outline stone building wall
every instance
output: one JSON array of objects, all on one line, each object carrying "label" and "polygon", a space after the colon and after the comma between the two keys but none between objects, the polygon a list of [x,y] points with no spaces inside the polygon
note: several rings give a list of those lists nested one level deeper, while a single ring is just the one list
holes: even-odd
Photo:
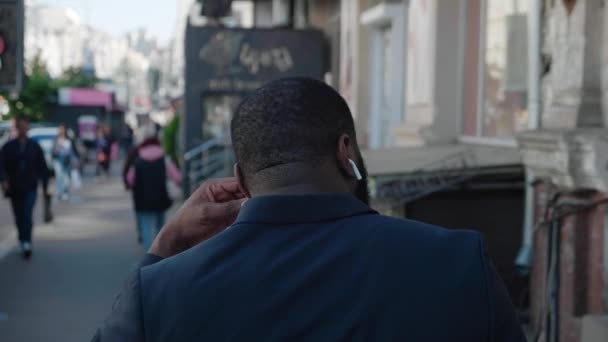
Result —
[{"label": "stone building wall", "polygon": [[549,201],[557,193],[561,194],[556,203],[570,213],[558,219],[560,248],[559,261],[559,326],[560,342],[608,341],[608,271],[608,239],[605,202],[608,190],[608,132],[605,118],[608,89],[608,43],[604,40],[608,10],[604,0],[558,0],[545,2],[543,22],[543,53],[549,67],[543,81],[541,129],[523,133],[517,138],[527,172],[535,182],[536,222],[531,280],[531,322],[534,330],[544,329],[547,309],[547,274],[549,254],[549,225],[544,223],[554,210],[546,211]]}]

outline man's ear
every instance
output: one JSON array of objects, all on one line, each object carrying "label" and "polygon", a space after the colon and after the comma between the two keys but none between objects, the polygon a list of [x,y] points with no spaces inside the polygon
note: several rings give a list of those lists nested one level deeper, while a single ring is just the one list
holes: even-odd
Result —
[{"label": "man's ear", "polygon": [[357,175],[356,175],[350,160],[352,160],[356,162],[355,158],[354,147],[354,142],[352,138],[347,134],[343,134],[338,138],[337,153],[337,158],[338,166],[343,174],[349,176],[350,178],[357,179]]},{"label": "man's ear", "polygon": [[246,185],[243,173],[238,163],[234,163],[234,174],[237,179],[238,179],[239,189],[247,198],[251,198],[252,197]]}]

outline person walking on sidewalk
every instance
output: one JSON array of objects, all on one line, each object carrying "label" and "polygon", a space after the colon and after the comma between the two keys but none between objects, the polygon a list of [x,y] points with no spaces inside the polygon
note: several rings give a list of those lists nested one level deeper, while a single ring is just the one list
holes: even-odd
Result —
[{"label": "person walking on sidewalk", "polygon": [[42,181],[44,194],[48,197],[48,187],[49,171],[41,147],[33,140],[28,138],[29,122],[27,118],[19,117],[15,122],[18,137],[6,143],[0,151],[0,180],[5,195],[10,198],[16,224],[23,257],[27,259],[31,257],[32,250],[33,209],[36,201],[38,184]]},{"label": "person walking on sidewalk", "polygon": [[109,129],[107,126],[101,126],[97,128],[96,147],[97,163],[96,175],[99,176],[103,173],[108,177],[110,176],[110,172],[112,153],[112,146],[114,142]]},{"label": "person walking on sidewalk", "polygon": [[182,179],[181,173],[170,159],[166,157],[153,126],[146,131],[146,139],[135,149],[134,157],[127,159],[128,167],[125,181],[128,188],[132,190],[139,234],[145,250],[149,249],[153,241],[165,222],[165,213],[171,206],[172,202],[170,198],[167,186],[167,178],[180,185]]},{"label": "person walking on sidewalk", "polygon": [[56,180],[56,195],[58,199],[67,200],[69,197],[70,192],[71,174],[72,169],[77,163],[77,155],[75,147],[71,139],[68,137],[66,127],[62,124],[59,128],[59,132],[53,147],[53,163]]}]

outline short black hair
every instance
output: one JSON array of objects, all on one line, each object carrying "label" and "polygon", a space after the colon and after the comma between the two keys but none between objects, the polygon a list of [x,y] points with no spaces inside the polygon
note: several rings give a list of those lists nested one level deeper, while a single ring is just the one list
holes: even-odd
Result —
[{"label": "short black hair", "polygon": [[356,140],[354,122],[347,103],[335,89],[320,81],[307,78],[285,78],[268,83],[243,100],[233,117],[231,125],[232,141],[238,163],[246,177],[275,166],[297,162],[313,162],[323,160],[334,155],[339,137],[346,133]]}]

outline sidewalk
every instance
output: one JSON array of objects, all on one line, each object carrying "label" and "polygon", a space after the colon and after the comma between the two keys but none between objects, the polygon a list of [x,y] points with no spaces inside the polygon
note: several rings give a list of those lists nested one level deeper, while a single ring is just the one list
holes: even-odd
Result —
[{"label": "sidewalk", "polygon": [[[37,225],[34,234],[34,255],[31,261],[22,260],[16,248],[0,260],[0,341],[6,342],[37,341],[89,341],[96,328],[110,311],[115,297],[128,275],[133,269],[143,254],[142,248],[137,244],[130,195],[124,191],[119,178],[90,183],[82,192],[82,202],[77,204],[58,204],[55,210],[55,221],[49,225]],[[0,205],[0,214],[4,215],[9,202],[3,201]],[[6,226],[3,217],[0,231],[9,231]]]}]

